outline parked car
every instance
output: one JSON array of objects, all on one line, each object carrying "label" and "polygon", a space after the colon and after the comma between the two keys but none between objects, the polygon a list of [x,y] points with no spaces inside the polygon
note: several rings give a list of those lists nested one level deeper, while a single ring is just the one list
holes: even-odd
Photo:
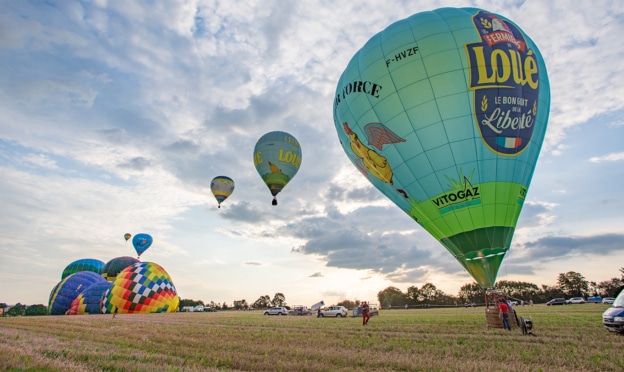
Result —
[{"label": "parked car", "polygon": [[[379,309],[377,305],[369,305],[369,315],[372,316],[379,315]],[[353,309],[352,314],[353,317],[361,317],[362,315],[362,308],[363,307],[359,306],[358,307]]]},{"label": "parked car", "polygon": [[591,296],[593,297],[588,297],[587,302],[590,303],[601,303],[602,301],[602,297],[600,296]]},{"label": "parked car", "polygon": [[585,299],[581,297],[574,297],[569,299],[568,303],[573,304],[582,304],[586,303]]},{"label": "parked car", "polygon": [[614,297],[606,297],[602,299],[602,303],[605,304],[613,304],[615,299]]},{"label": "parked car", "polygon": [[274,307],[264,311],[264,315],[288,315],[288,310],[284,307]]},{"label": "parked car", "polygon": [[602,316],[603,318],[603,324],[608,331],[614,332],[618,332],[624,335],[624,290],[621,290],[619,294],[615,299],[611,307],[604,312]]},{"label": "parked car", "polygon": [[343,306],[332,306],[328,307],[324,308],[326,309],[321,310],[320,315],[322,317],[346,317],[348,312],[346,308]]},{"label": "parked car", "polygon": [[547,306],[556,305],[567,305],[567,303],[566,299],[562,298],[555,298],[553,299],[552,299],[546,303]]}]

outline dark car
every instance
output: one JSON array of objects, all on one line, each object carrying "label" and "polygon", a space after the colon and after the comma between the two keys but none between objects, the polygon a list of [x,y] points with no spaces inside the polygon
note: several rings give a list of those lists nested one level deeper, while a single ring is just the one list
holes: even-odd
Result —
[{"label": "dark car", "polygon": [[617,332],[624,335],[624,290],[621,290],[619,294],[615,299],[611,307],[606,310],[603,314],[603,323],[606,329],[612,332]]},{"label": "dark car", "polygon": [[552,299],[546,303],[547,306],[556,305],[566,305],[567,303],[566,299],[562,298],[555,298],[553,299]]}]

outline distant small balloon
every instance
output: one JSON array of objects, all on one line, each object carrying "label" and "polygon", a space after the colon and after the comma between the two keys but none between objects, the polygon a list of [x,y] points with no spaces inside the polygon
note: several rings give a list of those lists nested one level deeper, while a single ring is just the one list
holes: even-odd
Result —
[{"label": "distant small balloon", "polygon": [[148,234],[141,233],[136,235],[135,235],[132,241],[135,249],[139,257],[150,247],[153,241],[152,237]]},{"label": "distant small balloon", "polygon": [[216,176],[211,182],[211,190],[218,203],[218,208],[220,208],[221,203],[230,196],[233,192],[235,187],[235,183],[231,178],[224,176]]},{"label": "distant small balloon", "polygon": [[124,237],[127,242],[132,236],[130,233],[125,233],[127,234],[124,234]]},{"label": "distant small balloon", "polygon": [[264,134],[256,143],[253,154],[254,162],[257,171],[269,189],[273,197],[272,205],[277,205],[276,195],[284,188],[297,173],[301,164],[302,158],[302,154],[300,144],[294,136],[285,132],[275,131]]}]

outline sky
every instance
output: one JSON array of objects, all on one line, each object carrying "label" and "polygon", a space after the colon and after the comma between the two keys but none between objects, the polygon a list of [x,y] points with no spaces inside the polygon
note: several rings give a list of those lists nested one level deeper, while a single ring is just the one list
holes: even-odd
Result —
[{"label": "sky", "polygon": [[[374,35],[393,23],[416,13],[443,7],[478,7],[510,18],[533,39],[543,55],[551,84],[551,106],[547,134],[511,247],[499,271],[498,279],[555,285],[558,273],[576,271],[595,283],[619,276],[624,263],[624,204],[620,188],[624,182],[624,5],[621,1],[485,1],[399,1],[252,0],[244,1],[193,0],[145,1],[0,1],[0,303],[46,304],[66,265],[84,257],[106,262],[115,257],[137,255],[123,234],[149,233],[155,241],[140,260],[158,263],[168,272],[181,298],[229,303],[283,293],[289,305],[311,305],[323,299],[327,305],[343,300],[377,301],[376,294],[391,285],[403,291],[429,282],[452,296],[473,279],[443,246],[368,182],[349,161],[338,140],[332,112],[337,81],[353,55]],[[271,206],[272,197],[253,166],[253,147],[263,134],[277,130],[291,133],[302,145],[302,163],[298,173],[278,196],[279,206]],[[236,182],[234,193],[218,208],[210,189],[211,179],[224,174]]]}]

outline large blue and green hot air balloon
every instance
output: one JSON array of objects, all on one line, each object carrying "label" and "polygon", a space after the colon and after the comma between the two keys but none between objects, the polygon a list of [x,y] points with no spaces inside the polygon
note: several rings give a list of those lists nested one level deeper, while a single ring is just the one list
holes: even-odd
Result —
[{"label": "large blue and green hot air balloon", "polygon": [[371,38],[353,57],[339,80],[334,103],[334,122],[341,144],[353,164],[381,191],[443,244],[483,288],[493,287],[501,263],[510,246],[518,217],[522,208],[546,131],[550,100],[549,84],[544,61],[534,42],[515,24],[503,16],[473,8],[443,8],[418,14],[392,24]]},{"label": "large blue and green hot air balloon", "polygon": [[275,131],[264,134],[256,143],[253,154],[254,162],[257,171],[269,189],[274,198],[272,204],[277,205],[276,195],[288,184],[298,171],[302,160],[302,154],[300,145],[295,137],[285,132]]}]

